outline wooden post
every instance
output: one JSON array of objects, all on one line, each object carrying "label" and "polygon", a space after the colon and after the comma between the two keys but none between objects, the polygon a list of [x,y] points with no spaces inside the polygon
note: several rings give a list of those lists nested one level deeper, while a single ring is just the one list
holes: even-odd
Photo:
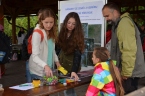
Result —
[{"label": "wooden post", "polygon": [[3,7],[4,6],[0,5],[0,24],[3,25],[4,25],[4,16],[3,11]]},{"label": "wooden post", "polygon": [[28,29],[30,29],[30,14],[26,15],[28,16]]},{"label": "wooden post", "polygon": [[18,43],[15,41],[17,40],[16,35],[16,18],[13,14],[12,19],[12,43],[14,44]]}]

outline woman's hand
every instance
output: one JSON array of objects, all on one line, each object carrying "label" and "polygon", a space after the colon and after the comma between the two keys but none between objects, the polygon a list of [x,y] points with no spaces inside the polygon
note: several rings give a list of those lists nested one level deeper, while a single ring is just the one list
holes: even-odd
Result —
[{"label": "woman's hand", "polygon": [[78,75],[74,72],[71,72],[71,78],[72,78],[76,81],[80,80],[79,79]]},{"label": "woman's hand", "polygon": [[57,69],[62,66],[61,65],[59,62],[56,62]]},{"label": "woman's hand", "polygon": [[53,74],[51,68],[47,65],[45,65],[44,70],[46,77],[50,77],[54,75]]}]

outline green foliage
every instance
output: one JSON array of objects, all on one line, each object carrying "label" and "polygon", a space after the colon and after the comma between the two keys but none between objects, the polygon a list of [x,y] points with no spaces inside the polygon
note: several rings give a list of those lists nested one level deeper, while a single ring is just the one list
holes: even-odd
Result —
[{"label": "green foliage", "polygon": [[[124,12],[130,8],[128,7],[122,7],[121,10],[121,12]],[[143,6],[138,6],[138,10],[145,10],[145,7]],[[133,8],[132,8],[128,11],[133,11]],[[137,10],[137,7],[135,7],[135,10]]]},{"label": "green foliage", "polygon": [[4,19],[4,31],[8,36],[12,36],[12,28],[11,23],[10,25],[5,17]]},{"label": "green foliage", "polygon": [[139,6],[138,9],[141,10],[145,10],[145,7],[143,6]]},{"label": "green foliage", "polygon": [[[144,24],[145,24],[145,22],[143,18],[144,16],[145,18],[145,13],[139,13],[139,16],[138,13],[134,14],[130,14],[133,19],[134,15],[136,18],[136,23],[140,26]],[[129,7],[123,7],[121,8],[121,12],[126,12],[127,10],[130,11],[134,11],[135,10],[137,13],[137,10],[145,10],[145,7],[143,6],[138,6],[138,7],[137,9],[137,5],[133,10],[133,8],[131,8],[128,10]],[[141,16],[141,17],[140,18],[140,16]]]},{"label": "green foliage", "polygon": [[[17,35],[20,29],[19,26],[20,27],[22,27],[27,30],[28,28],[28,21],[27,17],[18,17],[20,18],[16,18],[16,24],[18,27],[16,27],[16,33]],[[12,25],[10,24],[9,23],[5,17],[4,20],[4,29],[5,33],[9,36],[12,36]],[[30,28],[32,27],[36,27],[35,26],[38,20],[37,16],[30,16]],[[12,19],[10,22],[12,23]]]},{"label": "green foliage", "polygon": [[121,10],[121,12],[125,12],[128,8],[129,7],[122,7]]}]

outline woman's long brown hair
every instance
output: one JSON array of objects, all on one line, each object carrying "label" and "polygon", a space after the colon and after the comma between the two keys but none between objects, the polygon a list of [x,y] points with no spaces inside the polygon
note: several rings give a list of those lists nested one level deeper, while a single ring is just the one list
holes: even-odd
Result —
[{"label": "woman's long brown hair", "polygon": [[[62,49],[64,51],[68,54],[73,53],[75,49],[77,49],[81,51],[82,53],[84,50],[84,36],[82,27],[79,16],[76,12],[70,12],[65,18],[61,27],[61,28],[58,39],[58,44]],[[73,29],[71,34],[68,40],[67,34],[68,30],[67,27],[67,23],[70,18],[74,18],[76,22],[75,24],[75,28]]]},{"label": "woman's long brown hair", "polygon": [[110,55],[108,50],[104,47],[98,47],[100,48],[96,48],[94,49],[96,58],[99,58],[100,60],[100,62],[104,62],[109,61],[109,69],[112,77],[115,84],[116,90],[116,95],[119,96],[124,96],[124,90],[122,84],[121,77],[120,73],[118,69],[114,64],[112,60],[110,59]]}]

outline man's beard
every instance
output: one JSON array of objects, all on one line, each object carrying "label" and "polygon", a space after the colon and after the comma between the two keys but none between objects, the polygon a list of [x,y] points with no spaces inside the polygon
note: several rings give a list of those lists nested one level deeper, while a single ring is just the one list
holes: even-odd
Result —
[{"label": "man's beard", "polygon": [[108,20],[107,23],[111,25],[113,24],[113,21],[112,20]]}]

